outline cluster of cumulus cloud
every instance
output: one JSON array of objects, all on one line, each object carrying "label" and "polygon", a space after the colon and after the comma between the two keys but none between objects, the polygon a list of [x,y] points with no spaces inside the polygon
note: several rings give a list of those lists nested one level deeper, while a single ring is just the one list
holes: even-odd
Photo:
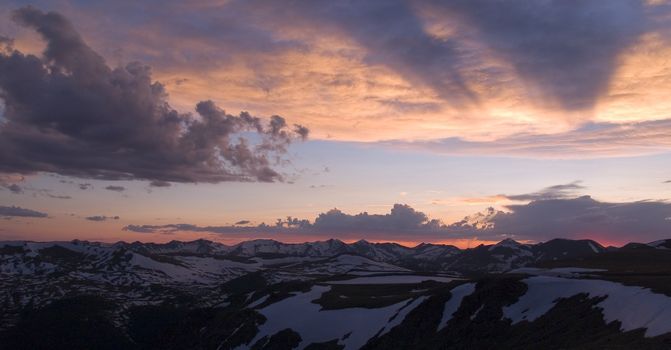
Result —
[{"label": "cluster of cumulus cloud", "polygon": [[[179,112],[170,106],[164,86],[159,82],[153,81],[149,67],[135,61],[123,67],[110,68],[101,55],[89,47],[67,19],[54,11],[46,13],[31,7],[15,10],[13,18],[20,24],[35,30],[47,42],[42,56],[25,54],[13,48],[11,39],[3,38],[0,43],[0,100],[3,106],[0,122],[0,173],[23,174],[47,172],[76,177],[113,180],[128,179],[150,180],[154,186],[165,186],[171,182],[282,181],[283,175],[275,168],[283,161],[289,145],[308,136],[308,129],[300,125],[290,125],[281,116],[273,116],[266,121],[245,112],[235,115],[228,114],[211,101],[201,101],[195,107],[196,114]],[[108,190],[121,191],[115,187]]]},{"label": "cluster of cumulus cloud", "polygon": [[451,224],[445,224],[407,205],[396,203],[388,214],[369,214],[365,212],[353,215],[334,209],[320,214],[313,222],[289,217],[272,225],[248,226],[246,220],[240,225],[218,226],[200,226],[192,224],[146,225],[127,225],[124,230],[142,233],[157,233],[170,234],[178,232],[197,232],[228,235],[233,234],[249,235],[270,234],[279,239],[287,235],[313,237],[352,239],[363,238],[381,240],[436,241],[462,239],[498,240],[511,237],[518,240],[541,241],[556,238],[570,238],[574,239],[589,238],[611,242],[641,241],[646,242],[668,237],[671,232],[671,203],[648,201],[621,203],[610,203],[598,201],[586,195],[573,198],[551,197],[538,197],[525,204],[507,205],[505,212],[491,208]]}]

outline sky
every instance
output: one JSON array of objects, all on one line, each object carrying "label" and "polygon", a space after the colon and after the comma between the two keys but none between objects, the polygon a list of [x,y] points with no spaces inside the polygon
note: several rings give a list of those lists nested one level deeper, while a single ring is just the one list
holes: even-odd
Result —
[{"label": "sky", "polygon": [[671,3],[651,0],[521,1],[452,0],[316,1],[203,0],[191,1],[7,1],[0,4],[0,240],[170,241],[203,238],[229,243],[260,238],[296,242],[328,239],[390,241],[411,245],[429,241],[466,247],[512,238],[527,243],[555,238],[594,239],[607,246],[671,238],[671,83]]}]

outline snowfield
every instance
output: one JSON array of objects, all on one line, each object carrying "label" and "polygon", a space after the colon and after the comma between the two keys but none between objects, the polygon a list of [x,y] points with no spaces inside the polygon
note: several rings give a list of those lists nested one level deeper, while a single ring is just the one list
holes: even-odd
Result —
[{"label": "snowfield", "polygon": [[142,255],[133,253],[130,263],[134,267],[145,270],[150,274],[162,273],[171,280],[180,283],[188,283],[217,284],[259,269],[253,264],[244,264],[228,260],[216,259],[209,257],[178,257],[174,258],[185,266],[168,263],[164,263]]},{"label": "snowfield", "polygon": [[466,283],[454,288],[450,291],[451,295],[450,299],[446,303],[443,312],[442,318],[438,326],[437,330],[439,331],[446,326],[448,322],[452,319],[453,314],[457,311],[462,302],[463,298],[471,294],[475,291],[476,283]]},{"label": "snowfield", "polygon": [[362,308],[352,308],[337,310],[321,310],[321,306],[312,302],[324,293],[329,291],[331,287],[327,286],[315,286],[308,292],[298,294],[258,310],[268,320],[259,327],[259,331],[254,339],[246,345],[240,346],[236,349],[248,349],[264,336],[270,336],[282,330],[289,328],[300,334],[302,340],[297,349],[302,349],[312,343],[326,342],[337,339],[339,344],[344,345],[346,349],[358,349],[379,332],[383,334],[402,322],[406,315],[422,302],[425,298],[418,298],[413,301],[407,300],[385,307],[372,309]]},{"label": "snowfield", "polygon": [[339,274],[357,271],[379,271],[391,273],[410,272],[410,270],[386,263],[374,261],[364,257],[353,255],[344,254],[319,262],[315,262],[313,265],[307,264],[304,270],[309,273],[316,273]]},{"label": "snowfield", "polygon": [[645,337],[654,337],[671,331],[671,298],[661,294],[653,293],[650,289],[633,286],[627,286],[614,282],[599,280],[574,279],[546,276],[535,276],[523,280],[529,287],[526,293],[514,304],[503,308],[503,317],[512,320],[513,324],[523,321],[533,321],[545,314],[554,306],[559,298],[567,298],[584,292],[590,297],[607,296],[604,300],[598,303],[596,307],[601,309],[605,322],[621,321],[621,331],[628,331],[641,328],[646,328]]}]

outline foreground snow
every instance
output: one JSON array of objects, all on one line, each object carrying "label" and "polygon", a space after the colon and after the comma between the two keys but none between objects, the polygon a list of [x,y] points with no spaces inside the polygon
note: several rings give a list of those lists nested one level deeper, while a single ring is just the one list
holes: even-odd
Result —
[{"label": "foreground snow", "polygon": [[513,324],[523,321],[533,321],[546,313],[555,305],[559,298],[568,298],[577,294],[586,293],[591,298],[602,296],[606,296],[606,298],[594,306],[601,309],[606,322],[621,321],[621,331],[628,331],[641,328],[646,328],[645,337],[654,337],[671,331],[671,298],[661,294],[654,293],[646,288],[631,286],[626,286],[618,283],[600,280],[574,279],[545,276],[535,276],[523,280],[529,287],[526,293],[514,304],[503,308],[504,317],[512,320]]},{"label": "foreground snow", "polygon": [[311,302],[330,290],[330,286],[315,286],[308,292],[298,294],[268,306],[258,311],[266,317],[267,321],[259,327],[259,331],[254,339],[246,345],[242,345],[237,349],[248,349],[264,336],[270,336],[282,330],[289,328],[298,333],[303,338],[297,349],[302,349],[312,343],[327,342],[335,339],[347,349],[357,349],[363,346],[367,341],[378,333],[383,334],[402,322],[406,315],[422,302],[425,298],[418,298],[413,301],[407,300],[383,308],[352,308],[336,310],[321,310],[321,306]]},{"label": "foreground snow", "polygon": [[448,322],[452,319],[453,314],[457,311],[462,302],[463,298],[471,294],[475,291],[476,283],[466,283],[454,288],[450,291],[451,297],[446,303],[443,311],[443,315],[441,320],[438,326],[438,330],[440,330],[446,326]]}]

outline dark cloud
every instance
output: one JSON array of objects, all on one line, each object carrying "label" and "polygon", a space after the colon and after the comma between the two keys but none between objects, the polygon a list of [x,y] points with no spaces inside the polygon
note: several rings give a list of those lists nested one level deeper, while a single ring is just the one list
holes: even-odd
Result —
[{"label": "dark cloud", "polygon": [[112,185],[110,185],[104,188],[107,190],[117,192],[122,192],[126,190],[126,188],[122,186]]},{"label": "dark cloud", "polygon": [[38,197],[38,196],[50,198],[55,199],[72,199],[72,197],[68,195],[64,195],[54,194],[52,190],[48,189],[40,188],[25,187],[24,190],[28,192],[31,192],[33,197]]},{"label": "dark cloud", "polygon": [[117,220],[121,217],[117,216],[104,216],[96,215],[98,216],[93,216],[85,217],[86,220],[99,222],[103,221],[112,220]]},{"label": "dark cloud", "polygon": [[153,187],[170,187],[171,185],[171,183],[166,181],[161,181],[155,180],[150,182],[150,186]]},{"label": "dark cloud", "polygon": [[[41,196],[56,199],[71,199],[72,197],[68,195],[62,195],[54,194],[52,190],[48,189],[40,188],[36,188],[29,186],[21,186],[15,183],[8,182],[0,177],[0,188],[4,188],[15,194],[31,193],[33,197]],[[60,181],[64,184],[66,182]],[[22,182],[23,178],[20,179]]]},{"label": "dark cloud", "polygon": [[139,233],[154,233],[158,231],[160,227],[155,225],[128,225],[123,228],[124,231],[127,231]]},{"label": "dark cloud", "polygon": [[493,225],[492,233],[501,234],[512,234],[519,237],[541,241],[557,237],[570,238],[593,238],[598,240],[622,242],[633,241],[650,241],[663,238],[668,238],[671,233],[671,202],[646,201],[623,203],[610,203],[598,201],[588,196],[583,196],[578,198],[568,199],[536,200],[524,205],[512,205],[507,207],[508,212],[499,212],[491,218]]},{"label": "dark cloud", "polygon": [[2,184],[1,186],[5,188],[11,192],[15,194],[19,194],[23,193],[23,188],[17,184]]},{"label": "dark cloud", "polygon": [[580,181],[576,181],[571,183],[551,186],[536,192],[524,194],[512,195],[501,195],[508,199],[516,201],[531,201],[538,200],[557,199],[575,197],[575,191],[585,189],[585,186],[580,185]]},{"label": "dark cloud", "polygon": [[21,217],[44,218],[49,216],[45,213],[29,209],[22,208],[17,206],[0,206],[0,217]]},{"label": "dark cloud", "polygon": [[0,189],[3,188],[9,191],[14,194],[20,194],[24,193],[24,188],[18,184],[24,180],[24,176],[17,176],[12,174],[4,175],[0,172]]},{"label": "dark cloud", "polygon": [[465,62],[456,43],[452,40],[438,39],[426,32],[423,20],[417,14],[410,2],[402,0],[340,1],[320,1],[308,0],[291,2],[255,1],[240,1],[229,7],[243,11],[266,11],[268,21],[280,21],[284,25],[303,25],[313,30],[327,30],[341,33],[355,41],[366,50],[365,62],[375,65],[383,65],[398,73],[408,81],[432,88],[440,97],[457,104],[468,104],[476,101],[477,97],[467,84],[460,68]]},{"label": "dark cloud", "polygon": [[251,223],[249,220],[243,220],[236,222],[235,225],[247,225]]},{"label": "dark cloud", "polygon": [[[150,11],[146,2],[127,2],[120,6],[119,2],[98,2],[87,7],[90,22],[88,29],[93,30],[97,40],[103,41],[105,54],[123,57],[141,57],[143,61],[148,62],[166,69],[180,69],[186,65],[211,68],[230,64],[241,56],[245,58],[247,64],[254,65],[262,64],[270,56],[274,57],[288,51],[300,51],[305,49],[305,44],[294,40],[284,38],[260,27],[254,19],[254,12],[226,11],[227,3],[204,2],[195,6],[179,1],[160,1],[160,6],[152,6]],[[99,21],[95,19],[112,14],[115,16],[113,21]],[[183,83],[191,79],[177,78],[175,84]]]},{"label": "dark cloud", "polygon": [[364,231],[407,231],[429,229],[436,229],[438,222],[429,220],[426,214],[415,210],[409,206],[404,204],[395,204],[389,214],[369,214],[365,212],[359,214],[353,215],[346,214],[337,209],[333,209],[325,213],[320,214],[316,219],[312,227],[318,231],[349,231],[353,230]]},{"label": "dark cloud", "polygon": [[1,35],[0,36],[0,48],[7,50],[11,50],[13,48],[14,40],[11,38]]},{"label": "dark cloud", "polygon": [[92,188],[92,185],[89,183],[82,183],[78,184],[78,187],[82,190],[87,190]]},{"label": "dark cloud", "polygon": [[68,195],[57,195],[53,194],[49,191],[43,191],[42,194],[50,198],[57,199],[72,199],[72,197]]},{"label": "dark cloud", "polygon": [[448,21],[455,21],[465,28],[475,28],[478,37],[490,48],[513,66],[518,76],[531,85],[529,88],[541,92],[547,100],[553,101],[565,109],[576,110],[591,108],[600,96],[605,92],[618,65],[621,54],[635,43],[651,26],[644,0],[580,1],[552,0],[543,1],[452,0],[448,1],[430,1],[439,9],[443,9]]},{"label": "dark cloud", "polygon": [[[5,104],[5,121],[0,128],[0,172],[28,174],[36,172],[49,172],[71,176],[112,180],[125,179],[142,179],[161,182],[280,181],[284,178],[274,167],[280,163],[290,142],[307,137],[308,130],[301,126],[289,127],[282,117],[273,116],[268,124],[244,111],[237,116],[228,114],[210,101],[199,102],[196,108],[197,115],[179,113],[169,105],[163,84],[152,81],[150,68],[136,62],[112,70],[100,55],[89,47],[67,19],[55,12],[44,13],[31,7],[23,7],[13,14],[18,23],[36,30],[48,43],[42,57],[24,54],[16,50],[0,54],[0,98]],[[254,137],[244,138],[242,133],[251,133]]]},{"label": "dark cloud", "polygon": [[484,212],[471,215],[460,221],[446,225],[437,220],[430,220],[427,215],[406,205],[396,204],[389,214],[374,214],[362,213],[353,215],[334,209],[319,215],[313,222],[290,217],[278,220],[274,225],[263,224],[251,227],[229,226],[200,226],[192,224],[146,225],[128,225],[123,230],[144,233],[158,233],[171,234],[182,231],[222,234],[244,234],[249,236],[271,234],[336,237],[340,238],[397,239],[435,241],[454,239],[464,239],[499,240],[510,236],[520,240],[543,241],[555,238],[569,238],[573,239],[590,238],[609,243],[624,243],[632,241],[651,241],[669,237],[671,230],[671,202],[648,201],[621,203],[610,203],[597,201],[588,196],[575,198],[536,199],[527,204],[507,206],[505,212],[490,208]]},{"label": "dark cloud", "polygon": [[294,132],[303,140],[307,140],[307,139],[309,135],[309,129],[306,127],[298,124],[294,124]]},{"label": "dark cloud", "polygon": [[418,113],[435,112],[439,112],[442,108],[440,104],[431,102],[409,102],[403,101],[396,99],[386,99],[377,101],[379,104],[390,107],[394,110],[405,113]]},{"label": "dark cloud", "polygon": [[[337,209],[333,209],[319,215],[312,224],[309,220],[288,217],[284,219],[279,219],[272,225],[262,224],[252,227],[230,226],[201,226],[190,224],[144,225],[128,225],[123,230],[145,233],[165,233],[170,234],[180,231],[202,232],[224,234],[251,233],[297,233],[301,234],[344,235],[368,233],[390,235],[408,234],[437,231],[440,227],[440,222],[436,220],[429,220],[426,214],[415,210],[406,204],[395,204],[388,214],[369,214],[365,212],[353,215],[347,214]],[[248,221],[241,221],[235,225],[241,225],[249,223]]]},{"label": "dark cloud", "polygon": [[[272,65],[276,57],[287,52],[305,52],[312,49],[309,37],[300,42],[286,33],[301,32],[298,27],[316,38],[340,34],[359,44],[364,51],[363,60],[371,66],[384,66],[417,85],[428,86],[446,100],[457,103],[478,102],[477,85],[509,87],[511,78],[519,78],[528,92],[527,97],[539,101],[551,101],[563,108],[574,110],[590,108],[605,91],[624,53],[635,46],[642,35],[653,31],[668,32],[668,6],[646,5],[646,0],[579,1],[551,0],[547,1],[419,0],[326,1],[322,0],[281,2],[264,0],[236,1],[198,6],[184,6],[181,2],[167,1],[147,12],[144,4],[127,4],[99,3],[78,12],[90,15],[82,18],[82,25],[86,25],[107,57],[121,45],[125,54],[165,68],[176,69],[194,63],[200,67],[218,66],[241,60],[258,73],[251,83],[268,90],[287,81],[283,76],[266,70],[264,64]],[[435,110],[435,105],[398,102],[390,105],[400,111]],[[115,21],[95,21],[95,16],[116,13]],[[433,27],[444,29],[439,36],[429,29]],[[491,52],[501,59],[491,64]],[[352,58],[348,52],[330,53]],[[179,84],[184,78],[176,78],[174,83]]]},{"label": "dark cloud", "polygon": [[[281,28],[288,26],[302,26],[325,34],[340,33],[358,43],[366,52],[365,63],[386,66],[413,83],[430,87],[445,100],[455,103],[477,103],[479,98],[468,83],[508,86],[510,78],[509,71],[523,82],[530,98],[569,110],[590,109],[607,90],[623,54],[635,45],[644,33],[660,30],[655,17],[663,17],[661,6],[648,5],[645,0],[577,1],[553,0],[544,1],[436,0],[310,1],[278,2],[258,0],[228,3],[227,10],[245,13],[266,13],[262,20],[275,23]],[[447,34],[438,37],[427,29],[432,25],[446,29]],[[502,63],[494,65],[481,59],[494,53]],[[261,19],[251,16],[251,22]]]}]

